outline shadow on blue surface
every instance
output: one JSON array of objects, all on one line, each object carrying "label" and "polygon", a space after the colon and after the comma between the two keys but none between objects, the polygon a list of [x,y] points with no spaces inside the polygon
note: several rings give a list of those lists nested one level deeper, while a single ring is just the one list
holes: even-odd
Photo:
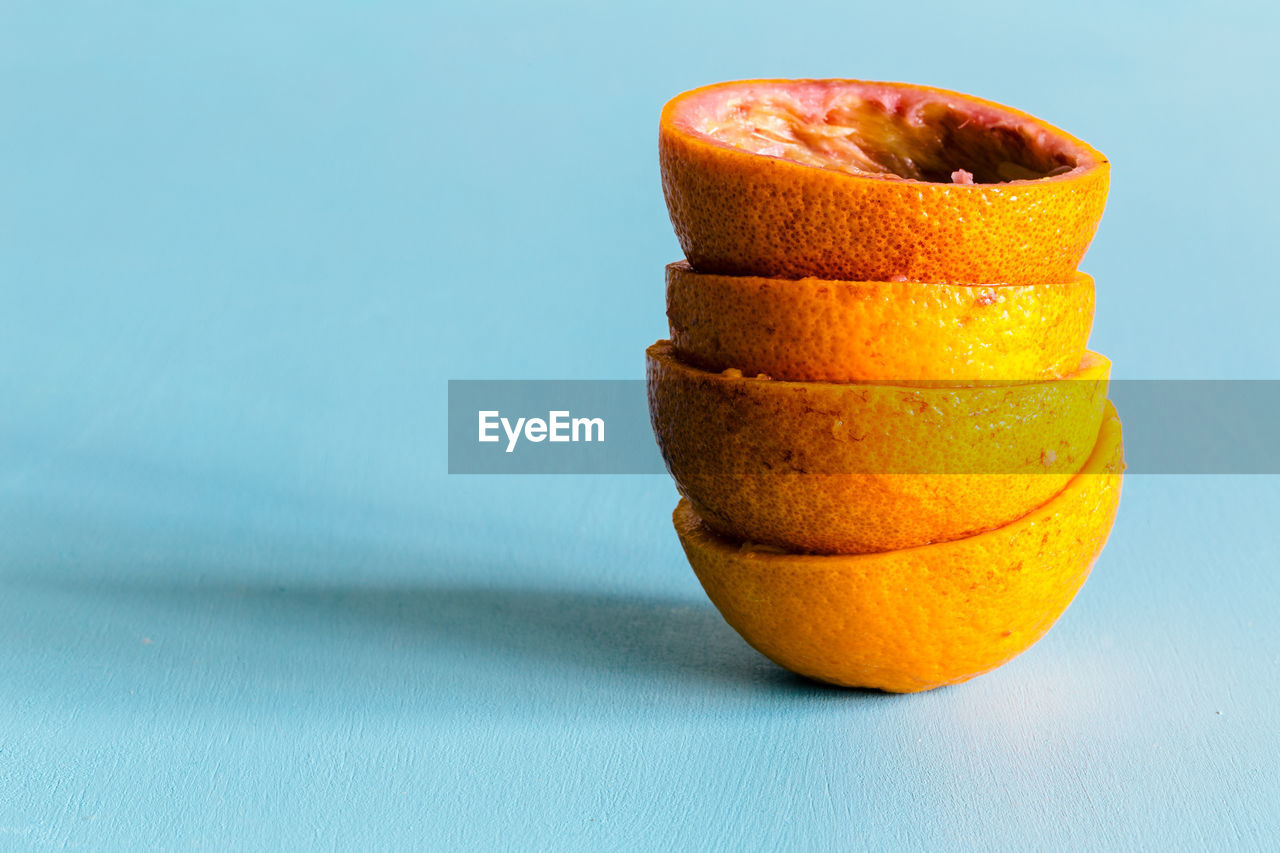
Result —
[{"label": "shadow on blue surface", "polygon": [[292,707],[359,692],[400,701],[430,715],[523,715],[534,711],[606,710],[622,694],[649,693],[654,706],[712,702],[749,707],[790,697],[802,704],[849,700],[893,700],[883,693],[835,689],[793,675],[769,663],[742,643],[710,605],[669,598],[629,597],[592,592],[450,582],[385,585],[276,583],[182,571],[160,576],[152,566],[145,575],[9,577],[7,585],[23,585],[44,612],[33,616],[16,639],[45,645],[35,654],[76,659],[88,678],[104,690],[160,691],[214,707],[229,702]]}]

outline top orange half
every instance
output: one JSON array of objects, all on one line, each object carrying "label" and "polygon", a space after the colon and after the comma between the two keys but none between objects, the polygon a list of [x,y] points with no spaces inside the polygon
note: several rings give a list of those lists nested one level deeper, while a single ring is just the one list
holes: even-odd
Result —
[{"label": "top orange half", "polygon": [[1068,280],[1086,251],[1104,210],[1110,166],[1101,153],[1069,134],[1019,110],[954,92],[915,85],[847,80],[756,80],[716,84],[681,94],[666,104],[660,119],[659,148],[664,193],[676,234],[692,267],[702,272],[789,278],[813,277],[845,280],[1033,284]]}]

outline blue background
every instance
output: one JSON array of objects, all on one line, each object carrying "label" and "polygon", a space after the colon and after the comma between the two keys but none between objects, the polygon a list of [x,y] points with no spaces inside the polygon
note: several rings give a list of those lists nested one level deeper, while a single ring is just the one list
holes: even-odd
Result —
[{"label": "blue background", "polygon": [[0,33],[0,847],[267,849],[284,846],[585,849],[1075,847],[1275,848],[1280,777],[1275,478],[1130,476],[1116,532],[1077,602],[1044,642],[999,671],[960,687],[905,698],[825,689],[783,673],[746,647],[707,604],[668,525],[676,493],[666,477],[451,477],[446,474],[445,410],[447,378],[639,378],[644,346],[665,334],[661,267],[679,256],[658,189],[656,113],[675,92],[712,81],[755,76],[842,76],[917,81],[971,92],[1039,114],[1091,142],[1114,161],[1109,211],[1083,268],[1098,278],[1094,344],[1125,378],[1275,378],[1280,171],[1275,166],[1278,13],[1265,3],[1069,4],[792,2],[454,4],[3,2]]}]

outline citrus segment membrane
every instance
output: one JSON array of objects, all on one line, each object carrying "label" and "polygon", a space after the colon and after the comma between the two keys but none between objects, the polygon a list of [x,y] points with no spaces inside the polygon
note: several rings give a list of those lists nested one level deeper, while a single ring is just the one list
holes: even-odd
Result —
[{"label": "citrus segment membrane", "polygon": [[1089,150],[1021,114],[986,103],[955,98],[934,90],[866,82],[825,80],[772,84],[748,84],[707,89],[685,103],[676,120],[681,127],[744,151],[854,174],[939,183],[984,184],[1038,179],[1071,173],[1094,161]]}]

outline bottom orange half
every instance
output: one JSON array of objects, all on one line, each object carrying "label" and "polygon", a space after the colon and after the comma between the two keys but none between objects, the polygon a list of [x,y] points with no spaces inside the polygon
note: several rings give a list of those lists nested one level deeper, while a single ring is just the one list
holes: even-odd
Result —
[{"label": "bottom orange half", "polygon": [[837,685],[874,688],[890,692],[915,692],[964,681],[1001,665],[1031,646],[1051,627],[1081,588],[1111,529],[1119,502],[1124,468],[1121,424],[1109,402],[1097,443],[1083,469],[1053,499],[1016,521],[968,538],[894,551],[852,555],[805,555],[729,540],[709,528],[685,499],[674,512],[674,523],[688,558],[703,587],[724,618],[752,646],[779,665],[800,674]]}]

